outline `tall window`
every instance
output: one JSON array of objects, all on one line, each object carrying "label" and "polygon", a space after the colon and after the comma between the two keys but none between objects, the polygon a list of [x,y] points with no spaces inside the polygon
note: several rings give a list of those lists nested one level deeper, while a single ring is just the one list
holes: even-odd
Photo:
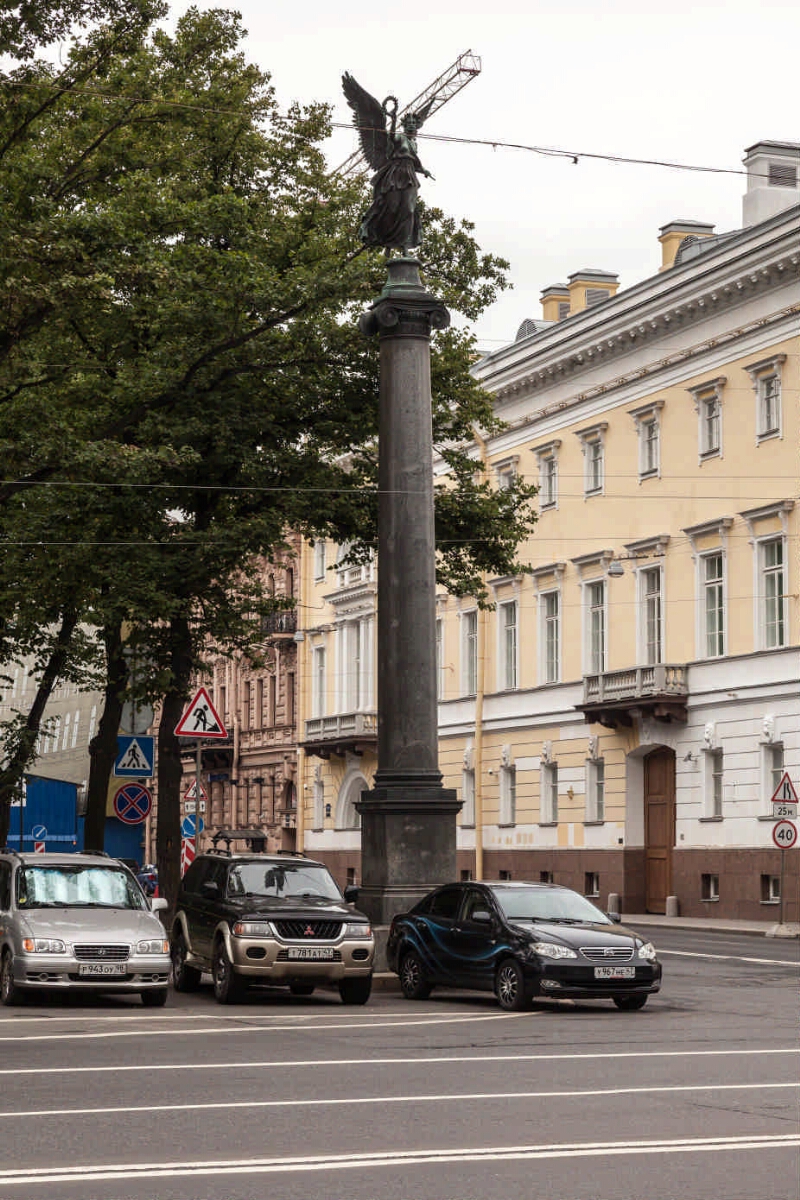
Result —
[{"label": "tall window", "polygon": [[771,799],[780,783],[785,769],[784,748],[781,742],[762,743],[762,793],[766,805],[770,804]]},{"label": "tall window", "polygon": [[256,682],[256,710],[254,723],[256,728],[262,728],[264,724],[264,683],[263,678],[258,678]]},{"label": "tall window", "polygon": [[603,759],[588,759],[586,765],[586,820],[601,822],[605,821],[605,764]]},{"label": "tall window", "polygon": [[705,637],[705,652],[707,657],[716,657],[724,655],[724,635],[723,557],[721,553],[715,553],[705,557],[702,561],[704,593]]},{"label": "tall window", "polygon": [[760,543],[761,565],[761,623],[763,647],[768,649],[786,645],[785,626],[785,590],[784,547],[782,537]]},{"label": "tall window", "polygon": [[700,437],[701,455],[710,456],[720,453],[721,445],[721,410],[719,398],[716,395],[700,400]]},{"label": "tall window", "polygon": [[602,580],[587,584],[586,589],[587,629],[587,665],[589,674],[600,674],[605,670],[606,662],[605,596],[605,585]]},{"label": "tall window", "polygon": [[268,683],[269,705],[268,723],[274,727],[277,723],[277,678],[275,674],[270,674]]},{"label": "tall window", "polygon": [[662,584],[661,567],[656,567],[641,571],[641,598],[644,658],[647,666],[663,662]]},{"label": "tall window", "polygon": [[780,379],[776,374],[759,379],[757,388],[758,404],[758,436],[767,437],[778,433],[780,429],[780,410],[781,392]]},{"label": "tall window", "polygon": [[501,668],[500,688],[507,690],[517,688],[517,655],[518,633],[518,606],[516,600],[500,606],[500,626],[501,644],[500,648]]},{"label": "tall window", "polygon": [[516,769],[514,765],[501,767],[499,778],[500,789],[499,804],[499,825],[514,825],[516,820]]},{"label": "tall window", "polygon": [[436,691],[437,699],[441,701],[444,697],[444,653],[443,649],[444,623],[442,619],[437,618],[435,628],[436,681]]},{"label": "tall window", "polygon": [[540,782],[540,818],[542,823],[558,823],[558,767],[556,763],[546,763],[541,765]]},{"label": "tall window", "polygon": [[502,490],[507,490],[513,487],[517,476],[516,460],[499,463],[496,466],[498,488]]},{"label": "tall window", "polygon": [[289,671],[286,676],[286,703],[285,724],[290,725],[294,723],[295,715],[295,674]]},{"label": "tall window", "polygon": [[242,725],[243,729],[249,729],[251,726],[251,681],[245,681],[243,689],[242,714]]},{"label": "tall window", "polygon": [[326,683],[326,650],[324,646],[314,646],[312,654],[312,716],[318,718],[325,715]]},{"label": "tall window", "polygon": [[324,539],[320,539],[315,542],[314,547],[314,577],[315,581],[319,581],[324,580],[326,572],[326,543]]},{"label": "tall window", "polygon": [[462,690],[464,695],[475,695],[477,691],[477,656],[478,614],[476,609],[463,615],[462,642]]},{"label": "tall window", "polygon": [[357,621],[352,621],[345,624],[344,628],[345,648],[344,671],[344,712],[357,712],[361,703],[362,636],[361,622]]},{"label": "tall window", "polygon": [[585,494],[593,494],[601,491],[603,486],[603,442],[597,438],[588,441],[586,445],[585,478]]},{"label": "tall window", "polygon": [[471,768],[464,768],[462,775],[462,806],[460,820],[462,826],[471,827],[475,825],[475,771]]},{"label": "tall window", "polygon": [[704,751],[703,771],[704,815],[708,818],[721,818],[723,814],[724,759],[722,750],[717,748]]},{"label": "tall window", "polygon": [[557,460],[554,454],[540,458],[539,502],[541,509],[555,507],[557,500]]},{"label": "tall window", "polygon": [[543,656],[543,681],[547,683],[558,682],[560,670],[560,600],[559,593],[554,591],[543,594],[542,598],[543,624],[542,636]]},{"label": "tall window", "polygon": [[659,467],[659,426],[657,416],[653,416],[641,422],[639,428],[640,476],[645,477],[657,474]]}]

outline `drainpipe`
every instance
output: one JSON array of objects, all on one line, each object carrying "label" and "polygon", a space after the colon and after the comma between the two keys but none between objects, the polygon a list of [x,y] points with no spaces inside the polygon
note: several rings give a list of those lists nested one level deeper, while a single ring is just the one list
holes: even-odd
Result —
[{"label": "drainpipe", "polygon": [[[485,656],[487,611],[479,608],[477,620],[477,643],[476,647],[477,661],[475,707],[474,764],[475,848],[475,878],[479,881],[484,878],[483,861],[483,717],[485,682]],[[474,436],[479,448],[481,464],[484,478],[488,477],[486,442],[475,429]]]}]

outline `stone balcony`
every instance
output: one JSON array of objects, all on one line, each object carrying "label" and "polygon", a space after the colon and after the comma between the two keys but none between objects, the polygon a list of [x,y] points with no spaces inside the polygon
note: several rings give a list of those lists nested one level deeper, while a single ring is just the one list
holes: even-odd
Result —
[{"label": "stone balcony", "polygon": [[654,664],[584,676],[583,702],[577,706],[589,722],[597,722],[609,728],[631,725],[635,717],[647,717],[666,722],[685,723],[688,691],[686,666],[682,664]]},{"label": "stone balcony", "polygon": [[339,714],[309,719],[305,723],[305,737],[302,745],[307,754],[327,759],[334,755],[343,756],[347,753],[359,755],[366,749],[375,749],[377,742],[377,713],[372,711]]}]

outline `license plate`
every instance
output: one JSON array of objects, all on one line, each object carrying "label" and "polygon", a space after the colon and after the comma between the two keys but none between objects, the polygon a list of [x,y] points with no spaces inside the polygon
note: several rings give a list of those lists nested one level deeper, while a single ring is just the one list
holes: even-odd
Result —
[{"label": "license plate", "polygon": [[127,972],[127,968],[125,964],[121,963],[117,964],[105,963],[81,963],[78,972],[80,976],[124,976]]},{"label": "license plate", "polygon": [[635,978],[635,967],[631,966],[596,966],[594,969],[594,977],[597,979],[631,979]]},{"label": "license plate", "polygon": [[332,961],[334,957],[334,948],[312,947],[290,947],[287,951],[287,958],[290,960]]}]

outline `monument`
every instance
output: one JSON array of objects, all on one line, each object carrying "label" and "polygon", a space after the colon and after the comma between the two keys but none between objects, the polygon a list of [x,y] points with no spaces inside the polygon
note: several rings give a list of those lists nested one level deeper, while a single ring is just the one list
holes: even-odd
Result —
[{"label": "monument", "polygon": [[419,161],[415,136],[428,111],[405,114],[397,128],[397,101],[391,95],[381,104],[346,73],[342,85],[358,126],[363,153],[372,170],[373,199],[359,226],[363,245],[385,249],[388,278],[378,298],[358,321],[364,335],[380,337],[378,566],[378,764],[372,790],[363,792],[358,807],[362,824],[362,879],[359,903],[375,924],[387,924],[395,913],[407,909],[433,887],[456,878],[456,815],[461,806],[454,789],[443,788],[438,762],[435,613],[435,547],[430,366],[431,330],[447,328],[451,317],[444,305],[421,284],[419,260],[409,254],[422,240],[418,202],[418,174],[429,175]]}]

